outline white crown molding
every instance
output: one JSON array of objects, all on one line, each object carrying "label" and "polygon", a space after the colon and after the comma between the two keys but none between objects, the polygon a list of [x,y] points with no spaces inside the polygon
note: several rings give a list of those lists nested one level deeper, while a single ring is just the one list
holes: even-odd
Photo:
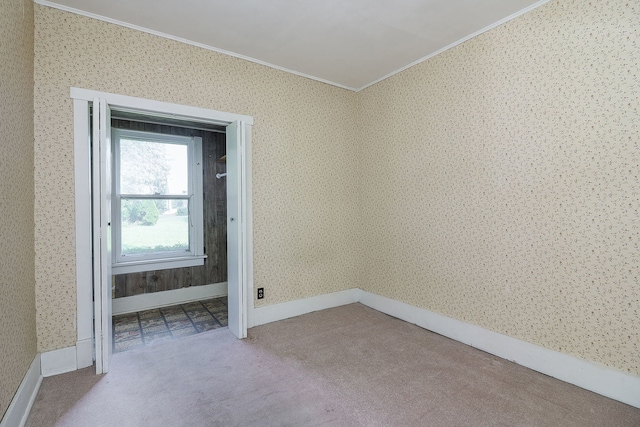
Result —
[{"label": "white crown molding", "polygon": [[34,0],[34,3],[109,23],[161,37],[219,53],[258,64],[299,76],[354,92],[359,92],[371,86],[438,55],[471,39],[503,24],[535,9],[547,3],[552,0],[542,0],[469,35],[407,65],[400,68],[359,88],[350,87],[328,80],[303,73],[243,55],[198,42],[193,41],[144,27],[66,6],[47,0]]},{"label": "white crown molding", "polygon": [[357,91],[356,89],[341,84],[317,77],[296,71],[260,60],[250,57],[204,44],[151,29],[110,18],[62,5],[46,0],[34,0],[34,3],[60,10],[120,26],[139,31],[160,37],[219,53],[258,64],[292,74],[351,91]]},{"label": "white crown molding", "polygon": [[505,23],[529,12],[553,0],[541,0],[527,7],[492,24],[444,47],[428,55],[392,72],[378,79],[355,90],[357,93],[371,86],[397,74],[414,66],[430,59],[469,40],[480,35]]}]

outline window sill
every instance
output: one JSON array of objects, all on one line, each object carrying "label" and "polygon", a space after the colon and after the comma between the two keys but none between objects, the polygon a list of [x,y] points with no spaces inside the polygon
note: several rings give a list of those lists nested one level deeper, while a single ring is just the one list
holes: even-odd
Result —
[{"label": "window sill", "polygon": [[199,256],[175,258],[170,258],[150,260],[144,260],[124,262],[115,264],[112,265],[112,275],[151,271],[179,268],[198,266],[204,265],[205,256]]}]

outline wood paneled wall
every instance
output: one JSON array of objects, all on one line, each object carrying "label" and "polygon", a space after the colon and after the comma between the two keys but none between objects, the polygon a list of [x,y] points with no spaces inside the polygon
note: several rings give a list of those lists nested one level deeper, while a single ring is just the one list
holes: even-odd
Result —
[{"label": "wood paneled wall", "polygon": [[112,119],[112,127],[184,136],[197,136],[202,138],[203,156],[203,189],[204,193],[203,208],[205,252],[207,256],[203,266],[161,270],[115,275],[114,299],[123,297],[209,284],[227,282],[226,179],[216,179],[216,173],[226,173],[226,163],[218,161],[226,152],[226,135],[222,133],[164,125],[145,123],[130,120]]}]

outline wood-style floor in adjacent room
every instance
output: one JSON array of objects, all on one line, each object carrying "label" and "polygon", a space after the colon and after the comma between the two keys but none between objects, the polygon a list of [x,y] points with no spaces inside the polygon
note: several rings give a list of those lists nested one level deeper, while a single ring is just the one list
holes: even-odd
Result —
[{"label": "wood-style floor in adjacent room", "polygon": [[146,346],[159,342],[196,334],[202,332],[227,326],[227,297],[222,297],[172,306],[113,316],[113,352],[116,353]]}]

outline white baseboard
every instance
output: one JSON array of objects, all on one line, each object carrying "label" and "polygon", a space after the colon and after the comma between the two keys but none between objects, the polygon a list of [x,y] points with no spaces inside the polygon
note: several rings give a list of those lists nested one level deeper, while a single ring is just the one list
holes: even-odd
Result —
[{"label": "white baseboard", "polygon": [[85,339],[76,343],[76,362],[77,366],[76,369],[81,369],[93,365],[93,339]]},{"label": "white baseboard", "polygon": [[263,307],[258,307],[254,309],[253,322],[249,327],[257,326],[268,323],[289,318],[316,311],[353,303],[358,302],[360,294],[360,289],[350,289],[343,291],[311,297],[309,298],[282,303]]},{"label": "white baseboard", "polygon": [[43,378],[41,374],[41,359],[40,354],[37,354],[32,362],[6,412],[0,423],[0,427],[22,427],[25,425]]},{"label": "white baseboard", "polygon": [[77,350],[76,346],[41,353],[41,372],[43,377],[48,377],[73,371],[78,369],[77,356]]},{"label": "white baseboard", "polygon": [[433,312],[362,290],[359,302],[379,311],[474,347],[547,375],[635,407],[640,408],[640,377],[629,374],[598,363],[592,362],[546,348]]},{"label": "white baseboard", "polygon": [[[351,289],[342,291],[284,303],[254,308],[252,327],[312,312],[358,302],[376,310],[508,360],[523,366],[635,407],[640,408],[640,377],[623,372],[601,364],[589,361],[530,343],[424,309],[358,289]],[[91,359],[92,344],[90,340],[85,340],[76,346],[41,354],[42,373],[45,377],[75,370]]]},{"label": "white baseboard", "polygon": [[200,286],[195,286],[173,290],[145,294],[128,297],[116,298],[112,300],[112,311],[113,315],[123,314],[180,304],[196,301],[204,299],[218,297],[227,295],[227,282]]}]

